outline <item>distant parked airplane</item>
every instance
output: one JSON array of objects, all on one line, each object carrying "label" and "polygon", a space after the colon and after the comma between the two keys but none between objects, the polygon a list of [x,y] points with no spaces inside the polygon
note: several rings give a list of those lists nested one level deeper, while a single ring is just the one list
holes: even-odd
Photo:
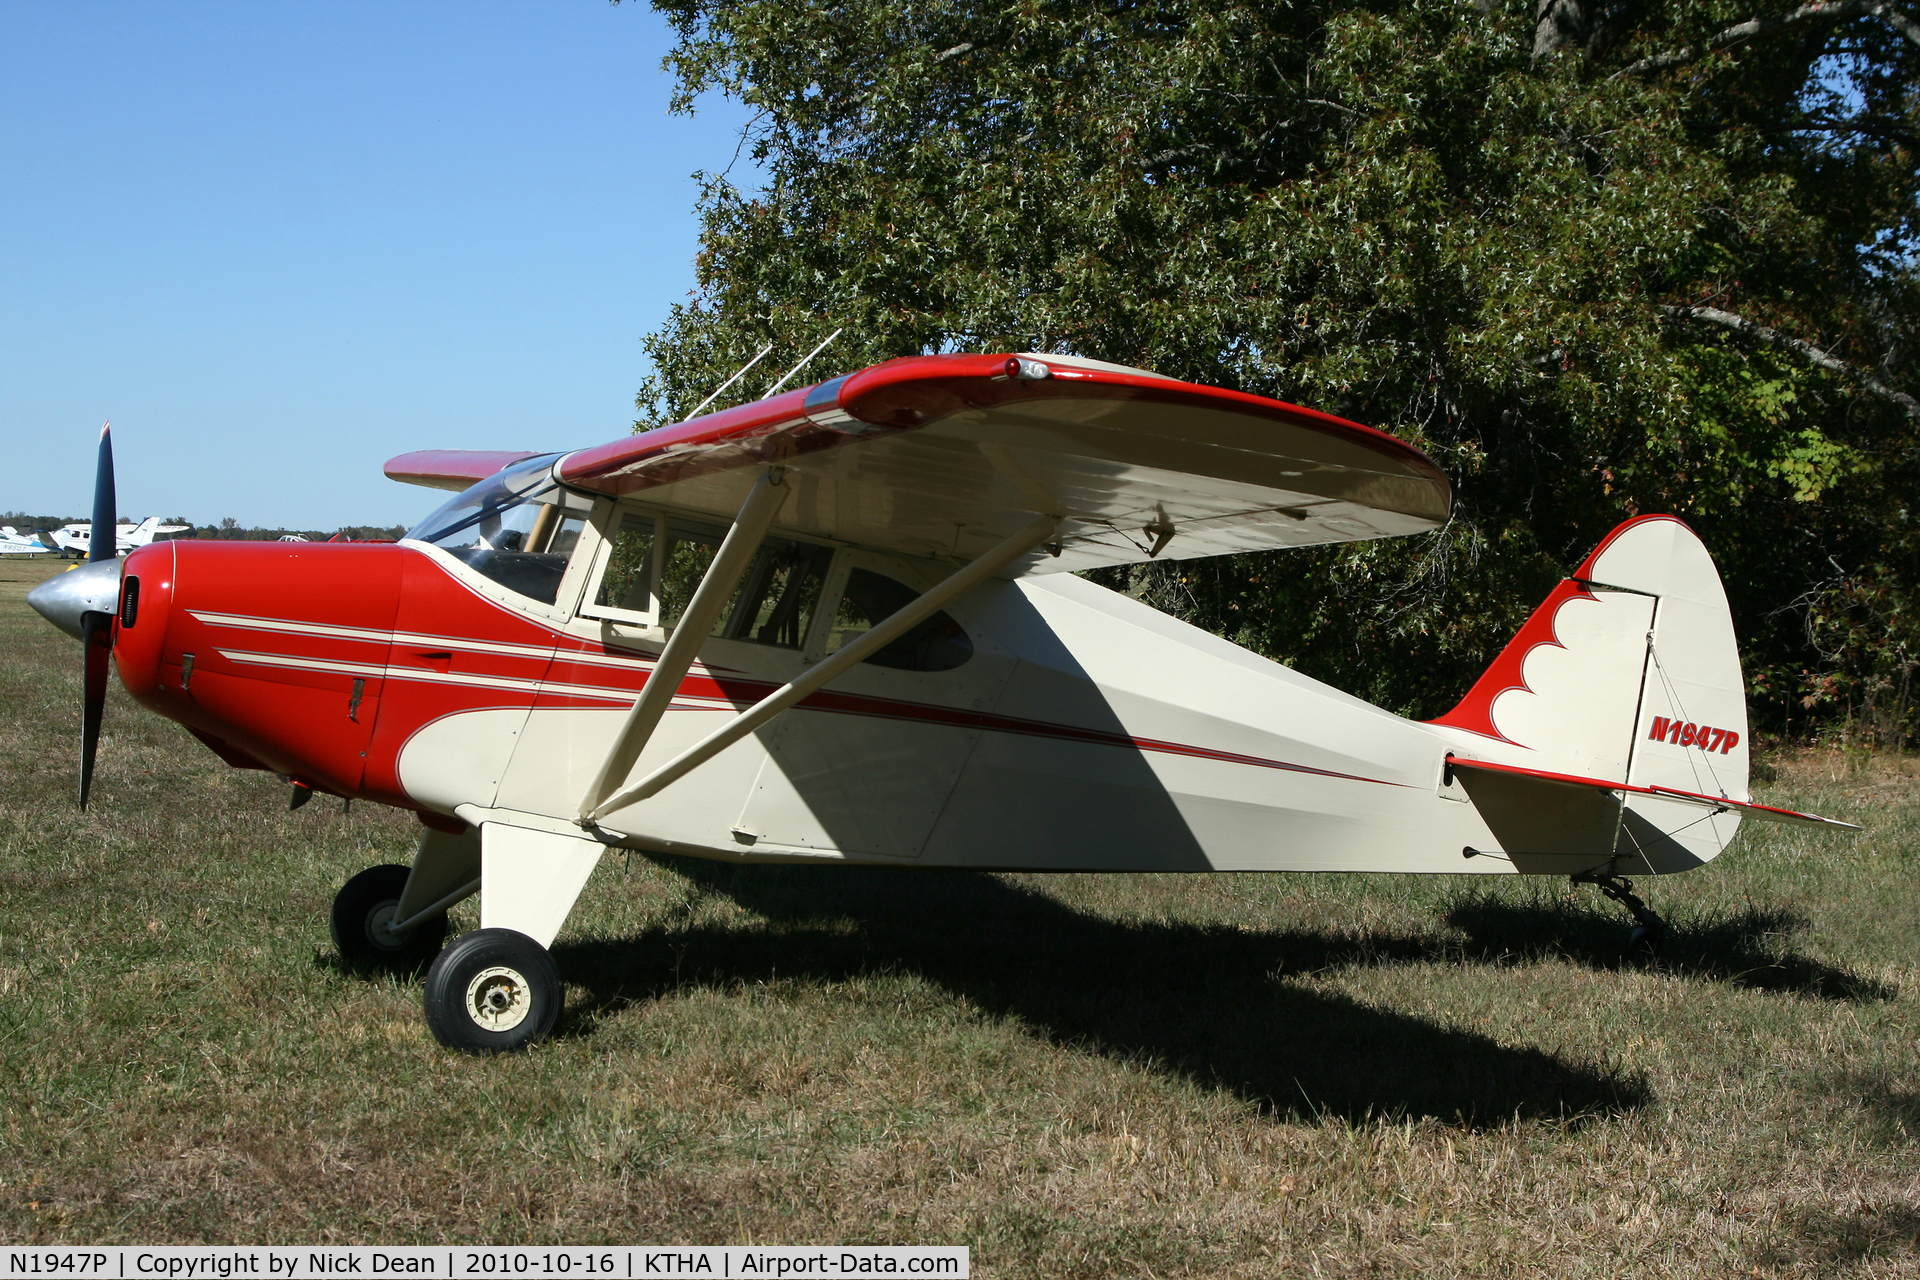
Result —
[{"label": "distant parked airplane", "polygon": [[31,537],[21,534],[12,526],[0,526],[0,555],[13,555],[58,554],[60,550],[51,533],[41,533]]},{"label": "distant parked airplane", "polygon": [[[149,517],[137,525],[122,524],[116,525],[116,554],[123,554],[153,542],[157,535],[181,532],[191,527],[184,525],[162,525],[156,517]],[[51,534],[62,550],[88,556],[91,546],[91,526],[85,523],[67,524]]]}]

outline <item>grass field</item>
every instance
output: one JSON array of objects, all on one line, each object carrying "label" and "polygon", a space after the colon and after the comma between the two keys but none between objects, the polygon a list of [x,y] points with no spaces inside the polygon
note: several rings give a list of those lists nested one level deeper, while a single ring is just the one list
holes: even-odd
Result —
[{"label": "grass field", "polygon": [[272,776],[228,769],[181,731],[112,694],[91,810],[73,808],[80,652],[22,604],[25,589],[59,564],[0,562],[0,1158],[0,1236],[11,1242],[970,1243],[983,1276],[1537,1275],[1541,1276],[1920,1275],[1920,795],[1913,761],[1786,760],[1765,798],[1865,822],[1858,839],[1751,825],[1709,869],[1641,884],[1673,932],[1657,968],[1623,966],[1624,917],[1589,889],[1570,896],[1564,882],[1287,876],[1026,876],[745,868],[615,857],[601,869],[554,953],[571,988],[559,1036],[527,1056],[457,1058],[429,1042],[415,983],[354,977],[334,962],[325,915],[337,885],[366,864],[407,859],[417,828],[408,816],[320,799],[295,814]]}]

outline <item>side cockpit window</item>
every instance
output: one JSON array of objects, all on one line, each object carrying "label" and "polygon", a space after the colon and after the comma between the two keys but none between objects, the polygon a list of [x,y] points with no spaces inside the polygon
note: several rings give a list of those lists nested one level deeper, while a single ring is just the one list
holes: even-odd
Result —
[{"label": "side cockpit window", "polygon": [[560,583],[591,506],[589,500],[560,488],[550,477],[556,454],[520,462],[458,495],[409,532],[406,538],[436,545],[492,581],[520,595],[545,604],[556,604]]},{"label": "side cockpit window", "polygon": [[583,614],[652,621],[652,585],[658,569],[654,556],[657,516],[628,513],[621,517],[619,525],[608,539],[603,566]]},{"label": "side cockpit window", "polygon": [[[834,653],[917,598],[918,590],[856,562],[830,574],[836,552],[832,546],[779,536],[766,537],[709,633],[715,637],[785,649]],[[603,537],[580,614],[609,623],[671,630],[679,623],[726,536],[727,526],[677,514],[626,509],[615,511]],[[956,668],[971,659],[974,643],[951,614],[939,611],[864,659],[874,665],[907,671],[936,672]],[[836,600],[827,596],[829,585],[845,573]]]},{"label": "side cockpit window", "polygon": [[[678,623],[726,535],[725,526],[654,513],[626,512],[608,543],[583,615],[671,629]],[[801,649],[815,616],[832,547],[771,536],[764,541],[710,633],[716,636],[789,649]]]}]

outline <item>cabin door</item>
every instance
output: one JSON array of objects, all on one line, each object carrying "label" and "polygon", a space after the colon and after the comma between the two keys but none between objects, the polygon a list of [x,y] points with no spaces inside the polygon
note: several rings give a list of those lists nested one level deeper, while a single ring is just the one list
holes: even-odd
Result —
[{"label": "cabin door", "polygon": [[[916,857],[922,852],[979,739],[982,714],[990,713],[1009,669],[1004,659],[980,649],[957,614],[941,611],[764,729],[760,736],[767,753],[736,822],[736,839],[862,856]],[[809,656],[817,659],[837,650],[910,601],[937,579],[940,569],[849,550],[838,555],[822,593],[823,608],[812,631]]]}]

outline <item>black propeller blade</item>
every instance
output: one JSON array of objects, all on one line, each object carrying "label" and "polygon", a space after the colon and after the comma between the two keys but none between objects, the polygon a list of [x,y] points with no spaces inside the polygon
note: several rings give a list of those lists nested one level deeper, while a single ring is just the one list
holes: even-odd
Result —
[{"label": "black propeller blade", "polygon": [[[81,615],[84,662],[81,755],[79,779],[79,804],[84,809],[88,799],[106,698],[113,633],[113,614],[90,609]],[[103,424],[99,447],[88,559],[89,563],[117,558],[116,499],[109,423]]]},{"label": "black propeller blade", "polygon": [[112,640],[112,615],[89,611],[82,617],[84,662],[81,753],[79,780],[79,804],[84,810],[88,799],[102,721],[108,682]]},{"label": "black propeller blade", "polygon": [[90,540],[89,562],[112,558],[117,554],[116,502],[110,430],[110,423],[103,423],[98,452],[95,492]]}]

